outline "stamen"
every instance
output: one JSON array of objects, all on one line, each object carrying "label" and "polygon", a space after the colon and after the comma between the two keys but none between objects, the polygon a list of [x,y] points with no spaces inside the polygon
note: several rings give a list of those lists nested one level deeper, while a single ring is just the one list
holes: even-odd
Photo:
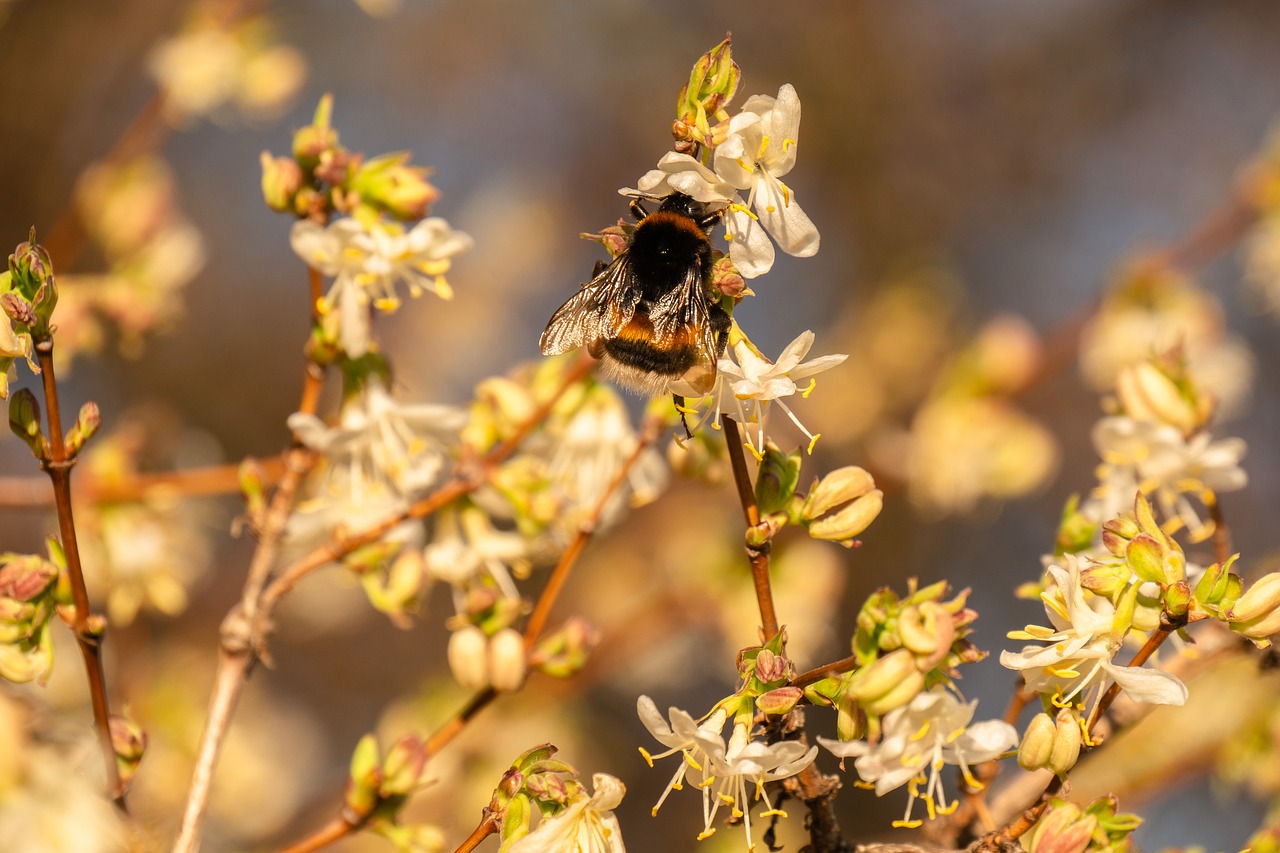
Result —
[{"label": "stamen", "polygon": [[763,135],[761,141],[756,157],[757,161],[763,159],[765,154],[767,151],[770,141],[770,137],[767,135]]},{"label": "stamen", "polygon": [[654,767],[653,759],[650,753],[643,747],[638,747],[639,751],[642,756],[650,768]]},{"label": "stamen", "polygon": [[816,386],[816,377],[811,377],[809,382],[806,388],[799,393],[803,399],[808,399],[808,398]]}]

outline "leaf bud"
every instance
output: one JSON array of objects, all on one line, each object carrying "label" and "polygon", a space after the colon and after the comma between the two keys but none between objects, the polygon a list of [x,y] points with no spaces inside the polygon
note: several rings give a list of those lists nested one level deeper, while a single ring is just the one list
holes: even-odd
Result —
[{"label": "leaf bud", "polygon": [[1231,620],[1243,622],[1256,619],[1269,614],[1280,607],[1280,572],[1273,572],[1265,575],[1253,584],[1239,599],[1231,609],[1228,615]]},{"label": "leaf bud", "polygon": [[1192,599],[1192,593],[1187,581],[1178,581],[1169,585],[1164,594],[1164,610],[1171,617],[1178,620],[1184,619],[1189,612]]},{"label": "leaf bud", "polygon": [[1203,426],[1212,410],[1212,404],[1199,397],[1187,381],[1181,387],[1174,377],[1165,372],[1150,359],[1130,366],[1120,371],[1116,378],[1116,394],[1124,413],[1137,420],[1172,425],[1188,436]]},{"label": "leaf bud", "polygon": [[678,141],[690,140],[705,141],[709,130],[709,117],[724,109],[734,95],[741,75],[740,67],[731,58],[731,37],[727,36],[724,40],[699,58],[691,70],[689,80],[681,90],[677,100],[676,114],[677,120],[673,127],[673,133]]},{"label": "leaf bud", "polygon": [[759,710],[767,715],[780,716],[790,712],[803,697],[804,693],[800,687],[786,686],[771,690],[761,695],[756,698],[756,705]]},{"label": "leaf bud", "polygon": [[6,300],[5,309],[14,320],[20,320],[13,312],[20,309],[22,317],[21,322],[28,327],[33,339],[37,342],[48,339],[51,334],[51,317],[58,298],[57,289],[50,257],[46,249],[35,242],[35,230],[33,226],[27,241],[20,243],[9,257],[9,295],[20,297],[16,305]]},{"label": "leaf bud", "polygon": [[879,514],[883,504],[883,493],[875,487],[874,481],[869,473],[857,466],[848,466],[832,472],[820,481],[810,493],[801,512],[802,519],[807,523],[810,537],[834,541],[847,541],[862,533]]},{"label": "leaf bud", "polygon": [[1056,553],[1076,553],[1086,550],[1093,540],[1098,528],[1098,522],[1079,511],[1079,495],[1073,495],[1067,502],[1060,520],[1055,546]]},{"label": "leaf bud", "polygon": [[599,641],[598,633],[584,620],[576,617],[569,619],[559,630],[541,639],[530,653],[529,665],[545,674],[562,678],[570,677],[580,671],[586,663],[592,650]]}]

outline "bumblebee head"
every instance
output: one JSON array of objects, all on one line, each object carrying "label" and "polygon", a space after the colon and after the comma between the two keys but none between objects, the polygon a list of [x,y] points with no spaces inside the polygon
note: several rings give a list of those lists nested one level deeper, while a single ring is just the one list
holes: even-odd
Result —
[{"label": "bumblebee head", "polygon": [[697,201],[691,197],[682,193],[676,192],[663,198],[659,208],[659,212],[668,212],[687,217],[697,223],[699,229],[709,234],[710,229],[722,218],[725,208],[721,205],[713,205]]}]

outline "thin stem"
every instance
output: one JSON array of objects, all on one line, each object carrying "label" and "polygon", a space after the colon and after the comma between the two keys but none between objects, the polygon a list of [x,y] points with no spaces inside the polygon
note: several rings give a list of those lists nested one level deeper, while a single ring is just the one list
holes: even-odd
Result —
[{"label": "thin stem", "polygon": [[723,421],[726,444],[745,521],[748,525],[746,550],[752,574],[753,584],[760,613],[763,638],[767,641],[777,635],[780,629],[772,594],[770,572],[770,558],[772,530],[761,521],[748,470],[739,427],[734,419],[726,416]]},{"label": "thin stem", "polygon": [[60,406],[53,359],[53,342],[51,338],[38,342],[35,348],[40,365],[47,412],[50,456],[44,467],[52,483],[60,533],[75,610],[72,627],[84,660],[95,724],[106,767],[109,791],[115,805],[123,812],[127,812],[124,788],[120,778],[110,732],[110,711],[101,649],[102,633],[90,626],[90,604],[83,573],[72,507],[70,477],[75,458],[68,458],[61,425]]},{"label": "thin stem", "polygon": [[854,655],[849,657],[823,665],[800,674],[791,679],[790,685],[802,688],[822,680],[832,675],[848,672],[858,667],[858,660]]},{"label": "thin stem", "polygon": [[359,823],[353,822],[344,815],[338,815],[318,830],[304,838],[280,850],[279,853],[311,853],[339,840],[351,834],[359,828]]},{"label": "thin stem", "polygon": [[453,853],[469,853],[477,848],[480,843],[490,835],[497,833],[501,829],[497,819],[488,815],[456,849]]}]

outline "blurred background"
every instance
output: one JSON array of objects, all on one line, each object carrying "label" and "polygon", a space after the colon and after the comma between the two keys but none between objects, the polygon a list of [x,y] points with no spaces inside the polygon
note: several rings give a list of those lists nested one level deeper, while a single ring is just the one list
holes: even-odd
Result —
[{"label": "blurred background", "polygon": [[[822,439],[808,472],[857,463],[872,469],[887,492],[885,512],[853,551],[795,538],[779,545],[780,605],[802,670],[843,656],[856,609],[874,587],[948,579],[982,615],[974,640],[993,657],[967,670],[961,686],[982,718],[1000,716],[1015,679],[995,661],[1006,631],[1043,619],[1040,606],[1013,598],[1014,586],[1037,578],[1067,496],[1091,488],[1097,459],[1088,432],[1100,413],[1100,344],[1081,368],[1076,341],[1097,300],[1149,251],[1181,246],[1230,202],[1280,116],[1280,6],[1267,0],[1212,4],[1155,0],[956,0],[950,3],[572,2],[283,0],[237,7],[252,25],[236,34],[263,61],[217,104],[156,117],[156,68],[166,68],[162,45],[192,23],[187,5],[156,0],[12,0],[0,4],[0,238],[15,246],[34,224],[60,273],[94,296],[68,296],[66,332],[84,348],[63,373],[68,411],[92,398],[109,427],[129,423],[144,467],[161,470],[279,453],[298,397],[308,319],[306,270],[288,246],[289,221],[261,203],[259,153],[285,154],[322,94],[332,92],[343,145],[370,154],[409,149],[443,194],[431,210],[476,240],[449,272],[455,300],[413,299],[381,326],[402,396],[465,405],[477,381],[534,356],[544,322],[602,255],[577,233],[609,226],[627,209],[616,189],[634,184],[670,146],[672,106],[694,60],[731,31],[744,97],[793,83],[804,105],[797,166],[786,180],[823,237],[812,259],[782,257],[735,316],[770,355],[807,328],[818,333],[814,354],[850,353],[795,410]],[[549,739],[579,771],[617,774],[630,791],[619,814],[629,847],[690,846],[702,823],[694,794],[673,795],[656,821],[647,814],[675,767],[645,768],[634,747],[651,745],[633,710],[638,693],[697,713],[733,687],[732,653],[756,640],[737,507],[730,488],[682,484],[591,545],[557,613],[585,613],[603,632],[598,658],[576,683],[536,678],[521,695],[498,702],[438,762],[438,780],[413,807],[457,844],[475,824],[501,769],[523,749]],[[410,631],[391,627],[339,571],[304,583],[280,613],[273,670],[254,673],[221,769],[204,850],[274,849],[324,822],[337,808],[349,753],[362,732],[430,731],[465,700],[443,664],[444,594],[434,597]],[[167,573],[110,632],[108,667],[114,702],[126,704],[154,738],[131,798],[162,840],[172,832],[208,694],[219,621],[238,596],[252,543],[227,535],[238,501],[204,499],[172,505],[183,521],[159,540]],[[1222,500],[1235,545],[1252,574],[1273,558],[1280,419],[1280,339],[1260,272],[1264,238],[1245,228],[1180,267],[1197,282],[1190,330],[1166,329],[1165,340],[1203,343],[1205,379],[1226,404],[1216,433],[1247,440],[1249,487]],[[1263,809],[1257,800],[1188,772],[1179,791],[1152,801],[1138,784],[1121,803],[1149,816],[1138,843],[1238,850]],[[1015,375],[997,407],[976,410],[973,423],[931,435],[919,414],[973,342]],[[82,712],[84,676],[69,642],[49,687],[4,688],[31,719]],[[886,836],[902,800],[853,789],[851,771],[840,800],[846,835],[861,842]],[[47,510],[7,507],[0,516],[2,550],[35,552],[54,525]],[[101,201],[118,176],[89,171],[123,140],[160,157],[136,166],[135,195]],[[5,483],[38,474],[25,447],[10,437],[0,441]],[[181,66],[217,90],[231,71],[195,69],[188,53]],[[723,829],[699,850],[741,847],[738,829]],[[143,530],[115,545],[135,568]],[[382,839],[354,838],[334,850],[389,849]],[[119,283],[124,272],[152,282],[144,295]]]}]

